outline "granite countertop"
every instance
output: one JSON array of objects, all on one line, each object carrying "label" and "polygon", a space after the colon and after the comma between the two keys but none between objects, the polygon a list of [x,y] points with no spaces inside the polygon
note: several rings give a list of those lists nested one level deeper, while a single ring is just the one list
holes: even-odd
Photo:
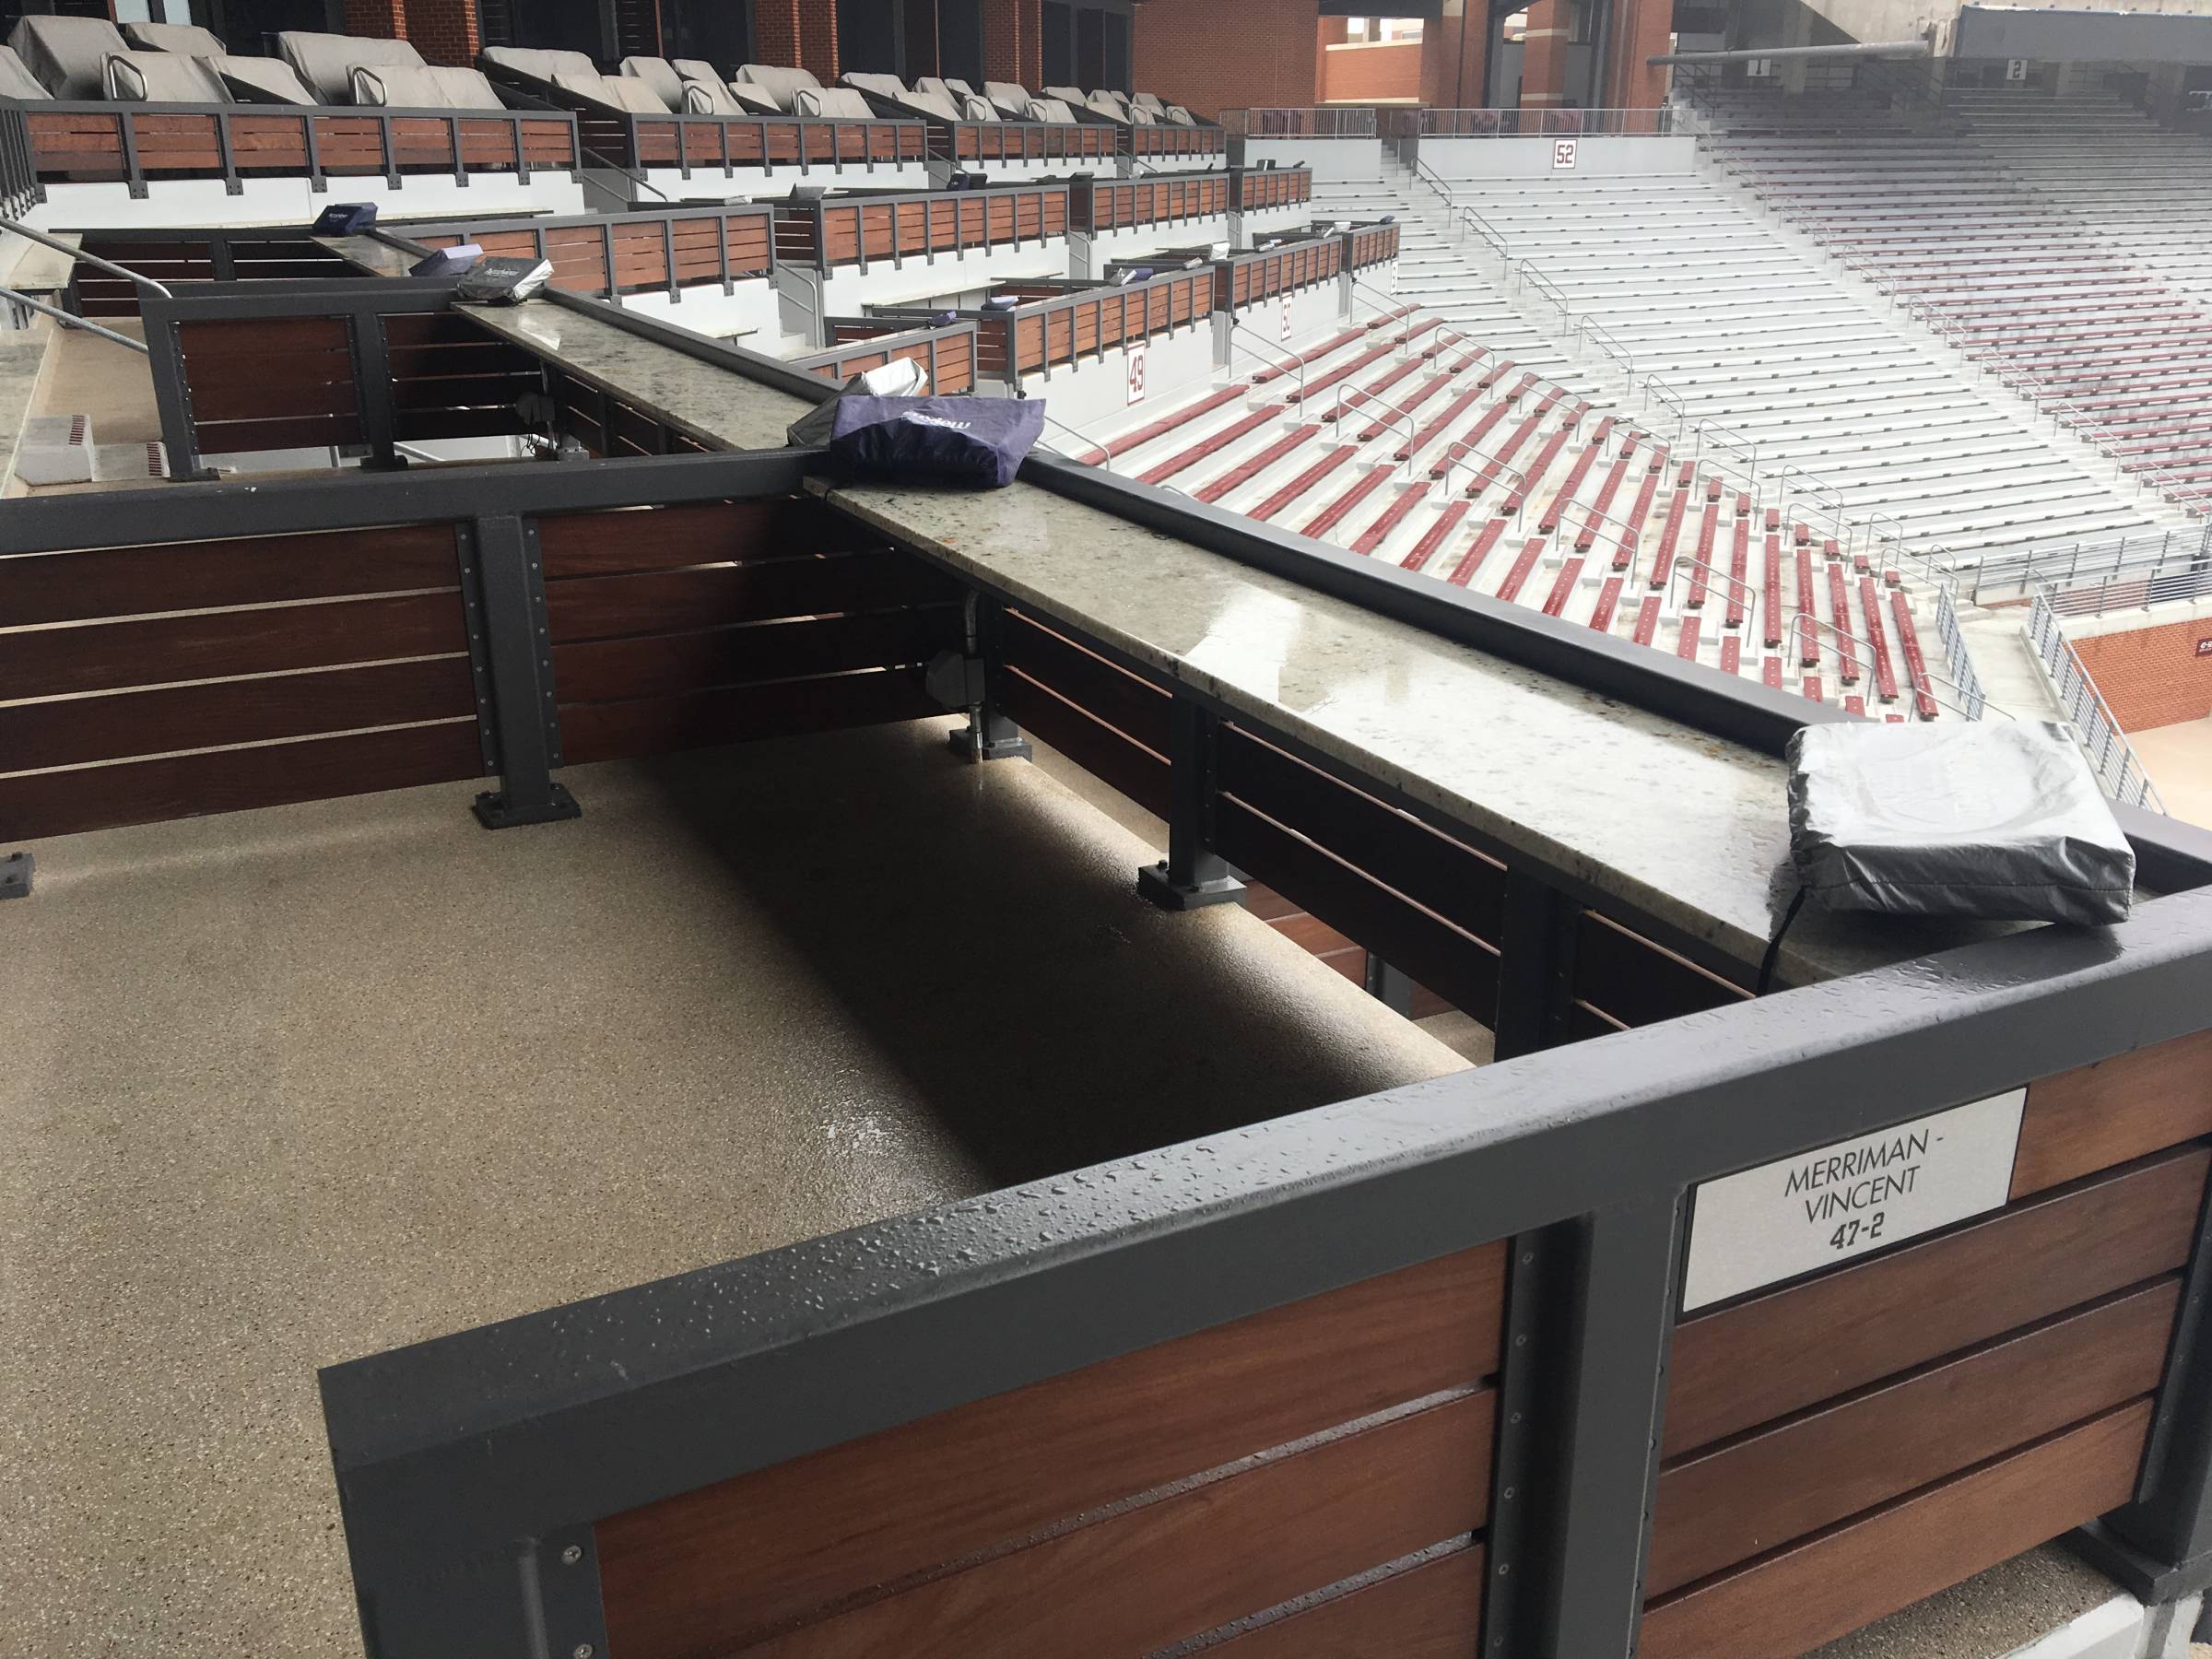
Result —
[{"label": "granite countertop", "polygon": [[[1783,761],[1436,637],[1036,488],[977,493],[866,487],[831,489],[830,500],[1147,664],[1383,781],[1489,838],[1653,915],[1747,965],[1758,963],[1791,890]],[[738,448],[781,447],[800,400],[571,310],[535,302],[476,312],[485,324],[710,441]],[[1830,916],[1807,908],[1786,938],[1779,977],[1801,983],[1900,960],[2009,928]]]}]

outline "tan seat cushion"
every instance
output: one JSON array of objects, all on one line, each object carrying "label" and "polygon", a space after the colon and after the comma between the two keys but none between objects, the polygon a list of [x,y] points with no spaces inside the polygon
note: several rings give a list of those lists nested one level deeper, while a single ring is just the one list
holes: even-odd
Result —
[{"label": "tan seat cushion", "polygon": [[23,17],[15,26],[7,42],[34,78],[55,99],[96,101],[106,97],[105,66],[109,55],[127,53],[131,47],[112,23],[100,18],[37,15]]},{"label": "tan seat cushion", "polygon": [[869,120],[875,118],[875,112],[860,93],[848,88],[799,88],[795,94],[796,112],[802,116],[838,119]]},{"label": "tan seat cushion", "polygon": [[202,60],[224,80],[235,101],[312,105],[317,101],[312,92],[288,64],[272,57],[225,54]]},{"label": "tan seat cushion", "polygon": [[103,69],[107,98],[119,102],[198,104],[219,104],[233,101],[220,78],[204,59],[160,52],[129,52],[110,53]]},{"label": "tan seat cushion", "polygon": [[0,97],[29,100],[51,100],[52,95],[30,72],[12,48],[0,45]]},{"label": "tan seat cushion", "polygon": [[821,84],[815,75],[806,69],[748,64],[741,65],[734,81],[749,83],[773,100],[781,112],[791,112],[796,111],[796,94],[803,89],[819,89]]},{"label": "tan seat cushion", "polygon": [[276,36],[278,53],[322,104],[344,104],[351,97],[351,71],[358,65],[427,66],[418,51],[406,41],[289,29]]},{"label": "tan seat cushion", "polygon": [[643,80],[671,111],[681,108],[684,100],[683,78],[668,60],[657,56],[631,55],[621,59],[619,74]]},{"label": "tan seat cushion", "polygon": [[897,76],[886,74],[854,72],[841,76],[841,84],[880,98],[903,100],[910,96],[906,84]]},{"label": "tan seat cushion", "polygon": [[224,55],[227,50],[222,41],[208,29],[194,25],[148,22],[124,22],[120,29],[134,49],[208,57]]},{"label": "tan seat cushion", "polygon": [[597,76],[598,69],[591,58],[581,52],[496,46],[483,49],[477,55],[477,65],[489,73],[516,76],[551,86],[561,73],[581,76]]}]

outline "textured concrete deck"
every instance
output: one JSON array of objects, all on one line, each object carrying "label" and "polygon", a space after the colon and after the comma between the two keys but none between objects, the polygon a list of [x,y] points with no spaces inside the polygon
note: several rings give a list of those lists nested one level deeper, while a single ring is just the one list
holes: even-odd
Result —
[{"label": "textured concrete deck", "polygon": [[2131,733],[2129,738],[2171,816],[2199,826],[2212,830],[2212,717]]},{"label": "textured concrete deck", "polygon": [[582,822],[486,835],[465,817],[466,785],[104,833],[42,844],[37,894],[0,909],[10,989],[8,1062],[0,1077],[0,1654],[336,1656],[359,1653],[315,1390],[317,1365],[648,1279],[917,1206],[1457,1068],[1462,1061],[1234,906],[1171,917],[1134,896],[1133,870],[1157,853],[1032,766],[954,763],[936,722],[567,773],[587,811]]}]

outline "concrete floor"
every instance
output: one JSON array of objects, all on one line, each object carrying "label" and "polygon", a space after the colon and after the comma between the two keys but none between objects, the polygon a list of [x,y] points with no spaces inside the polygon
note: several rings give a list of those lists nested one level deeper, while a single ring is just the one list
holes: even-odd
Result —
[{"label": "concrete floor", "polygon": [[1154,851],[1032,766],[959,767],[932,723],[567,773],[587,813],[582,822],[487,835],[472,824],[466,785],[101,833],[42,844],[35,896],[0,907],[0,957],[8,964],[7,1064],[0,1069],[0,1655],[328,1655],[359,1652],[313,1381],[317,1366],[976,1192],[1458,1068],[1464,1062],[1234,906],[1168,916],[1135,897],[1132,874]]},{"label": "concrete floor", "polygon": [[2053,1544],[2028,1553],[1815,1651],[1807,1659],[1999,1659],[2119,1594],[2112,1581]]},{"label": "concrete floor", "polygon": [[2204,828],[2212,829],[2212,717],[2130,733],[2129,739],[2171,816]]}]

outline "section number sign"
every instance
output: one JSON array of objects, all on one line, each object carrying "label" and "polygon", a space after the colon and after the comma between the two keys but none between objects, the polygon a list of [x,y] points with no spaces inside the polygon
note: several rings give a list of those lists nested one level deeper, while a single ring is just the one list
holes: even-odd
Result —
[{"label": "section number sign", "polygon": [[1694,1194],[1682,1309],[1685,1312],[1821,1268],[2004,1206],[2007,1199],[2027,1091],[2023,1088],[1703,1183]]}]

